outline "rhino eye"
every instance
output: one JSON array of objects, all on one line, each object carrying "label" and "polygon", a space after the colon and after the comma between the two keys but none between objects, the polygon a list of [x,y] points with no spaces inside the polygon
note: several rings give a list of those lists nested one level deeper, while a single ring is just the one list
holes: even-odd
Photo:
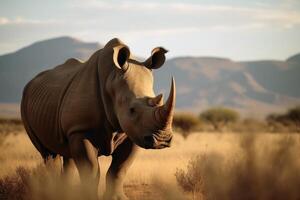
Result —
[{"label": "rhino eye", "polygon": [[129,112],[130,110],[130,114],[134,114],[135,113],[135,109],[133,107],[131,108],[130,108]]}]

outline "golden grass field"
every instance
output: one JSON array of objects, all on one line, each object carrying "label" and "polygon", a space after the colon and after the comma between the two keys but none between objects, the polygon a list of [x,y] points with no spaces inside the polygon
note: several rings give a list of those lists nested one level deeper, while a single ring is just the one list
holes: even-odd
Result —
[{"label": "golden grass field", "polygon": [[[128,172],[125,184],[125,192],[132,200],[145,199],[220,199],[220,194],[225,195],[222,199],[247,199],[239,194],[235,197],[231,197],[234,190],[244,190],[250,186],[255,185],[260,188],[248,188],[251,193],[257,193],[254,199],[267,199],[274,196],[261,191],[266,190],[279,193],[271,199],[279,199],[280,195],[286,195],[287,199],[300,199],[299,192],[294,187],[300,188],[300,185],[292,185],[300,183],[299,176],[300,165],[299,158],[300,138],[298,134],[271,134],[267,133],[253,134],[221,133],[193,133],[186,140],[180,134],[175,134],[172,147],[161,150],[147,150],[141,149],[133,165]],[[42,164],[42,159],[31,143],[25,132],[21,131],[21,133],[9,134],[2,139],[0,150],[0,178],[5,179],[5,177],[14,176],[17,168],[21,166],[27,169],[33,169]],[[196,190],[192,193],[183,191],[176,180],[175,174],[178,169],[186,170],[190,159],[194,158],[198,155],[202,155],[200,159],[200,166],[194,166],[194,170],[199,170],[201,181],[201,189]],[[105,186],[105,175],[111,159],[110,157],[100,157],[101,175],[99,195],[101,195]],[[292,188],[281,190],[280,187],[284,187],[285,184]],[[268,180],[276,182],[275,189]],[[74,177],[74,182],[79,182],[76,173]],[[240,179],[243,183],[238,183]],[[233,166],[232,163],[238,163]],[[252,177],[256,177],[255,181]]]}]

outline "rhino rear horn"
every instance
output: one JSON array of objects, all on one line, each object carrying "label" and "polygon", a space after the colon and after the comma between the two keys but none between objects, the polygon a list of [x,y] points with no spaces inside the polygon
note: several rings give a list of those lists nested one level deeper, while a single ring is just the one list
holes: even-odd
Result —
[{"label": "rhino rear horn", "polygon": [[157,97],[151,98],[148,100],[148,104],[151,106],[159,106],[163,105],[163,94],[158,94],[160,95],[155,96]]},{"label": "rhino rear horn", "polygon": [[152,50],[151,55],[144,63],[145,66],[150,69],[157,69],[161,67],[164,63],[166,58],[165,55],[168,51],[162,47],[157,47]]},{"label": "rhino rear horn", "polygon": [[130,52],[129,48],[125,45],[121,44],[113,48],[113,61],[116,66],[117,67],[125,71],[128,69],[128,62],[127,62],[130,56]]}]

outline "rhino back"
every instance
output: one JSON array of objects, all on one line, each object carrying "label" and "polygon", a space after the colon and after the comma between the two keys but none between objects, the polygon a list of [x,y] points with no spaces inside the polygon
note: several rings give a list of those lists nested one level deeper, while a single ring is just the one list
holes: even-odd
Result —
[{"label": "rhino back", "polygon": [[103,123],[105,120],[104,110],[102,100],[100,93],[100,84],[98,70],[98,53],[96,52],[83,66],[79,73],[77,73],[69,87],[63,100],[62,105],[60,112],[62,128],[64,133],[68,135],[75,132],[83,132],[81,131],[89,132],[93,132],[98,131],[103,128]]},{"label": "rhino back", "polygon": [[61,65],[54,68],[54,69],[42,72],[29,82],[25,88],[23,93],[22,104],[23,120],[28,124],[35,135],[45,147],[51,151],[64,154],[65,148],[63,144],[64,140],[59,121],[59,112],[62,100],[72,80],[82,67],[82,64],[78,61],[74,59],[69,59],[68,61]]}]

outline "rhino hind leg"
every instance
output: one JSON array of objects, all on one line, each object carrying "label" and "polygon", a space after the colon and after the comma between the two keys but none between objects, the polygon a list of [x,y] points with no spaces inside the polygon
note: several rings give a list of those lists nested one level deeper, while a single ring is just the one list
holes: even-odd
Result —
[{"label": "rhino hind leg", "polygon": [[124,181],[126,174],[127,171],[133,162],[135,156],[137,151],[137,146],[128,138],[126,138],[124,142],[117,147],[112,155],[112,161],[107,173],[106,178],[106,190],[104,194],[104,200],[123,200],[128,199],[124,193],[123,186]]},{"label": "rhino hind leg", "polygon": [[45,164],[50,157],[55,158],[57,154],[54,153],[50,151],[41,143],[39,139],[35,134],[33,130],[31,129],[30,125],[26,123],[26,122],[23,117],[23,124],[28,135],[31,141],[37,150],[38,150],[42,157],[44,161]]},{"label": "rhino hind leg", "polygon": [[98,199],[98,187],[100,175],[100,171],[98,161],[98,151],[93,145],[91,141],[86,137],[85,137],[84,133],[74,133],[69,136],[69,148],[73,159],[78,170],[82,186],[87,193],[87,199]]},{"label": "rhino hind leg", "polygon": [[38,150],[42,157],[44,161],[45,164],[46,162],[49,157],[53,157],[53,159],[56,155],[57,154],[53,153],[46,148],[40,141],[31,127],[27,120],[26,112],[25,111],[26,106],[26,101],[24,97],[24,95],[26,92],[27,88],[29,84],[25,86],[24,91],[23,97],[21,103],[21,117],[25,130],[31,141],[37,150]]}]

